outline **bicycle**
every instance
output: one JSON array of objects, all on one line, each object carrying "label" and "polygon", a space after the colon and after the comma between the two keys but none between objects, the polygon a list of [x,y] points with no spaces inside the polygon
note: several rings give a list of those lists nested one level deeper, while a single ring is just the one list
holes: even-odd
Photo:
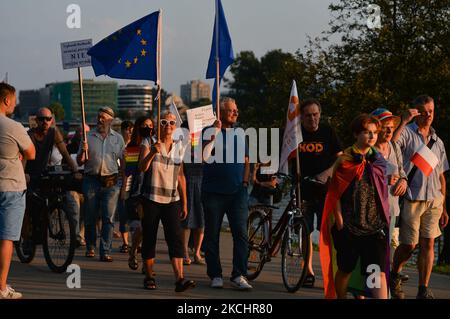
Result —
[{"label": "bicycle", "polygon": [[65,272],[67,268],[72,262],[75,253],[76,241],[75,225],[72,219],[68,217],[67,213],[64,208],[65,196],[65,192],[70,189],[74,182],[74,178],[71,171],[50,171],[44,173],[38,180],[33,182],[34,186],[31,191],[27,194],[27,209],[24,218],[20,240],[14,243],[17,256],[22,263],[31,263],[35,256],[36,250],[36,246],[42,244],[45,259],[48,266],[53,272],[60,273]]},{"label": "bicycle", "polygon": [[311,253],[309,244],[310,238],[307,224],[301,210],[296,206],[296,197],[295,193],[296,183],[292,183],[293,178],[277,172],[276,176],[286,178],[291,181],[290,200],[279,220],[273,229],[272,224],[272,220],[273,210],[279,208],[272,205],[258,204],[250,207],[250,210],[247,224],[249,248],[248,269],[247,279],[251,280],[255,280],[261,272],[266,262],[270,262],[272,257],[275,257],[281,248],[281,268],[283,283],[288,292],[296,292],[302,285],[306,277],[308,256]]}]

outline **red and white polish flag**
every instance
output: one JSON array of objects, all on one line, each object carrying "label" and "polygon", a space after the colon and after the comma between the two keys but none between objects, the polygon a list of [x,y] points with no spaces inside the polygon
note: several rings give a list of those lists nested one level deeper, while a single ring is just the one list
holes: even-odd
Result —
[{"label": "red and white polish flag", "polygon": [[416,151],[416,152],[411,158],[411,162],[413,162],[423,173],[425,175],[428,177],[432,172],[434,168],[438,165],[439,161],[438,157],[424,144]]}]

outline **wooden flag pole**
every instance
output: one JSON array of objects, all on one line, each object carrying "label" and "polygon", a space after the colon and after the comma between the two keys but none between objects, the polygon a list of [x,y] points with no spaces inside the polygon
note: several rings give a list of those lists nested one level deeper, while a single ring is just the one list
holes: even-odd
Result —
[{"label": "wooden flag pole", "polygon": [[158,101],[157,120],[157,141],[160,142],[161,133],[160,131],[161,109],[161,68],[162,62],[161,64],[162,58],[162,9],[159,10],[158,25],[158,44],[157,55],[158,53],[157,62],[157,80],[158,88],[157,97]]},{"label": "wooden flag pole", "polygon": [[[86,126],[85,115],[84,97],[83,84],[83,79],[82,74],[81,67],[78,67],[79,88],[80,92],[81,113],[82,121],[82,122],[83,142],[87,142]],[[86,150],[85,155],[85,159],[88,160],[88,153]]]},{"label": "wooden flag pole", "polygon": [[215,35],[216,43],[216,109],[217,119],[220,120],[220,68],[219,47],[219,5],[218,0],[216,0],[216,18],[215,29],[216,37]]}]

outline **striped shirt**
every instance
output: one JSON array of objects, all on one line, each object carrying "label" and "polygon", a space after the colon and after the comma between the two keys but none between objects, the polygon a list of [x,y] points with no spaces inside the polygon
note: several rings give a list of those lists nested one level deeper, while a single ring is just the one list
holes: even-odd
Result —
[{"label": "striped shirt", "polygon": [[[145,173],[143,191],[143,196],[152,201],[162,204],[166,204],[178,201],[181,199],[178,191],[178,177],[184,155],[186,148],[182,141],[175,142],[174,140],[170,152],[166,152],[165,143],[161,143],[161,153],[156,154],[149,168]],[[142,143],[143,146],[150,147],[149,140],[145,139]]]}]

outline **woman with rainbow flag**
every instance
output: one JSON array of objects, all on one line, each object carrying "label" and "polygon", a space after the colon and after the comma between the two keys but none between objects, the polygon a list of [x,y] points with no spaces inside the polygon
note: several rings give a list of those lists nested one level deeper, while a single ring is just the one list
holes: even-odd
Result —
[{"label": "woman with rainbow flag", "polygon": [[381,126],[378,119],[367,114],[361,114],[354,119],[351,125],[351,129],[356,141],[351,147],[347,148],[338,159],[328,191],[325,202],[320,237],[320,253],[324,282],[325,298],[346,298],[347,292],[351,292],[355,295],[384,299],[388,296],[386,273],[389,269],[389,240],[388,236],[389,218],[388,193],[386,175],[386,161],[374,147]]}]

